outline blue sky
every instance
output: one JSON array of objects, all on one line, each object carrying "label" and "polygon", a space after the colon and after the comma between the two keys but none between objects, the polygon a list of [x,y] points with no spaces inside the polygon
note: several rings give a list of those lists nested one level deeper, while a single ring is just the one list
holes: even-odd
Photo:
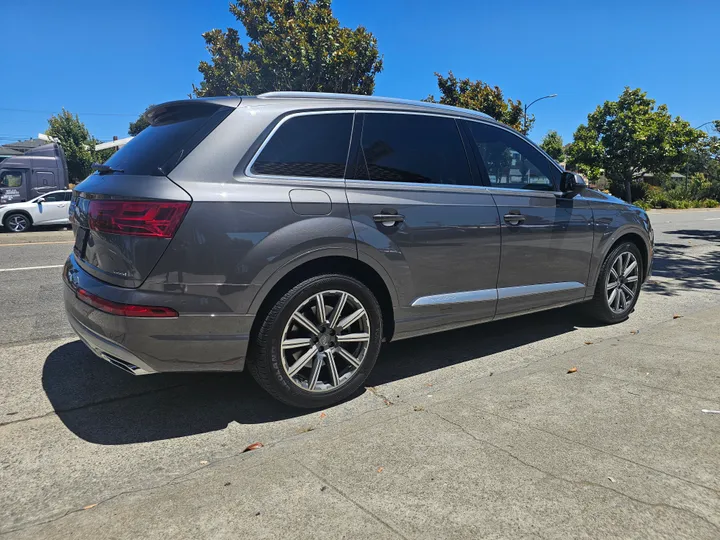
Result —
[{"label": "blue sky", "polygon": [[[433,72],[453,70],[458,77],[469,77],[500,86],[508,97],[529,102],[542,95],[557,93],[559,97],[534,104],[531,110],[538,120],[530,136],[537,141],[550,129],[557,129],[566,141],[599,103],[616,98],[624,86],[641,87],[660,103],[666,103],[673,115],[679,115],[696,125],[720,117],[720,40],[717,33],[720,5],[716,0],[597,0],[569,1],[507,0],[490,2],[477,0],[335,0],[333,10],[343,26],[363,25],[377,36],[385,70],[376,78],[376,95],[420,99],[438,91]],[[148,104],[186,97],[193,83],[199,83],[198,61],[208,58],[201,33],[212,28],[238,27],[224,0],[125,0],[114,2],[91,0],[57,0],[53,2],[2,2],[0,113],[0,143],[35,136],[46,129],[48,116],[62,107],[78,113],[93,135],[103,140],[126,135],[128,125]]]}]

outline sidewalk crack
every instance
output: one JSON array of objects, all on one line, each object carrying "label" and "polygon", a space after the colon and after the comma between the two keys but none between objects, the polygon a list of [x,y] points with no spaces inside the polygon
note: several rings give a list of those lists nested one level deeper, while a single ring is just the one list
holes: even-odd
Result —
[{"label": "sidewalk crack", "polygon": [[645,500],[639,499],[609,486],[587,480],[574,480],[561,476],[555,474],[540,468],[522,459],[508,450],[485,439],[478,437],[469,431],[462,425],[434,411],[428,411],[442,420],[458,428],[464,433],[479,443],[487,445],[505,454],[523,465],[536,471],[544,475],[562,482],[580,486],[600,488],[614,493],[635,503],[654,508],[663,508],[675,510],[685,514],[690,515],[703,521],[720,533],[720,527],[707,518],[688,509],[665,503],[653,503]]},{"label": "sidewalk crack", "polygon": [[326,484],[340,495],[358,508],[372,517],[382,524],[384,526],[404,540],[408,540],[406,536],[392,526],[376,514],[352,498],[342,490],[317,473],[315,471],[296,459],[292,458],[295,462],[324,484]]}]

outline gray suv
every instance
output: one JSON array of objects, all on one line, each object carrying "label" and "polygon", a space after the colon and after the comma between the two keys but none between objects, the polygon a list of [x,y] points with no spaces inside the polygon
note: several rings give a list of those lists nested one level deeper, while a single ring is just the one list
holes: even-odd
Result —
[{"label": "gray suv", "polygon": [[260,385],[279,400],[298,407],[322,407],[346,398],[360,387],[375,364],[383,341],[403,339],[581,302],[600,320],[611,324],[628,318],[651,268],[654,235],[645,211],[587,187],[580,176],[564,171],[539,148],[513,130],[479,113],[441,105],[375,97],[287,92],[275,92],[253,97],[228,97],[170,102],[156,107],[149,113],[150,125],[74,190],[70,214],[76,242],[64,268],[66,306],[71,326],[95,354],[131,374],[179,371],[250,371]]}]

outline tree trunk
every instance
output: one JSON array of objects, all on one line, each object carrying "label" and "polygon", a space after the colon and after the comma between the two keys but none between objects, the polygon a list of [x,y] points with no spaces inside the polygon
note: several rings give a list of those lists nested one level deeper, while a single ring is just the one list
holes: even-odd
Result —
[{"label": "tree trunk", "polygon": [[625,200],[630,203],[632,203],[632,199],[631,186],[632,180],[625,179],[624,181],[626,194],[625,192]]}]

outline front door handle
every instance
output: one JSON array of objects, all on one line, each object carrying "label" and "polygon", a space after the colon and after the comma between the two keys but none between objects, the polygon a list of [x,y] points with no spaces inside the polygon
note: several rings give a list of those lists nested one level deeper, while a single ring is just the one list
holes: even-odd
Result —
[{"label": "front door handle", "polygon": [[526,217],[519,213],[509,213],[504,216],[504,221],[510,225],[518,225],[526,220]]},{"label": "front door handle", "polygon": [[400,222],[404,221],[405,216],[400,214],[384,211],[380,213],[373,216],[373,220],[386,226],[391,226],[395,225]]}]

